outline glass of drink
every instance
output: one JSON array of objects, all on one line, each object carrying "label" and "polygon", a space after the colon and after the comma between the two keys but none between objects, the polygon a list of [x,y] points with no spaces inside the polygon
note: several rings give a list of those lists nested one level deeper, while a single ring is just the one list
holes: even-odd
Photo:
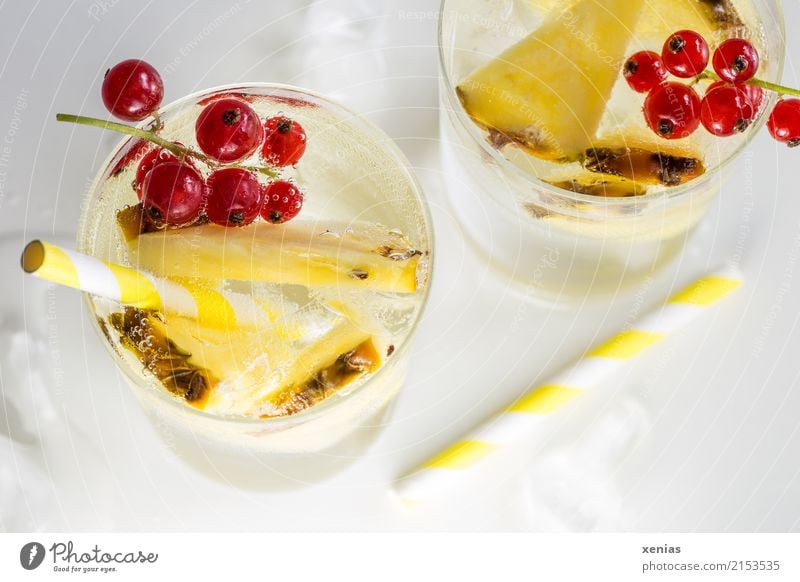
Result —
[{"label": "glass of drink", "polygon": [[[573,0],[443,0],[440,17],[441,113],[442,156],[453,211],[464,225],[469,239],[488,261],[532,295],[554,302],[611,294],[641,282],[680,253],[695,226],[706,213],[738,155],[764,123],[775,95],[764,91],[746,130],[722,139],[701,129],[682,139],[665,139],[647,126],[643,113],[644,96],[629,88],[622,74],[628,55],[645,49],[660,53],[667,37],[683,29],[698,31],[713,48],[729,37],[747,38],[755,45],[761,57],[758,78],[773,82],[781,77],[784,55],[783,17],[778,3],[770,0]],[[693,87],[701,98],[714,79],[675,79]]]},{"label": "glass of drink", "polygon": [[[321,96],[297,88],[266,84],[219,87],[191,95],[165,107],[158,113],[161,137],[199,151],[195,127],[203,109],[224,99],[247,104],[264,124],[265,133],[303,127],[306,139],[302,160],[275,169],[281,176],[256,175],[269,200],[271,182],[286,181],[304,194],[299,216],[283,224],[267,212],[246,226],[221,226],[202,218],[187,226],[165,228],[153,223],[153,213],[137,194],[143,167],[158,147],[133,137],[121,141],[92,185],[79,227],[78,250],[91,256],[141,270],[152,277],[177,283],[197,310],[196,316],[135,308],[87,294],[86,299],[104,343],[145,409],[171,430],[254,451],[290,453],[326,450],[383,410],[406,378],[411,344],[428,294],[432,236],[427,204],[404,156],[385,134],[359,116]],[[252,156],[233,165],[252,169],[264,160],[260,147]],[[195,158],[187,160],[209,184],[211,169]],[[265,119],[291,120],[291,127],[271,126]]]}]

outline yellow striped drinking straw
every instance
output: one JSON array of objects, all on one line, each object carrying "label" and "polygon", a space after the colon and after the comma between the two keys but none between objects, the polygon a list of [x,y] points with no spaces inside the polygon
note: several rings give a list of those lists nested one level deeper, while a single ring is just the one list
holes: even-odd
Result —
[{"label": "yellow striped drinking straw", "polygon": [[594,349],[559,373],[548,382],[537,386],[504,410],[483,423],[443,451],[395,483],[394,489],[404,501],[412,502],[423,501],[452,486],[487,460],[496,451],[529,438],[533,427],[563,408],[584,392],[617,372],[637,356],[679,330],[742,285],[740,273],[730,267],[704,276],[675,295],[660,307],[649,312],[629,329],[620,332]]},{"label": "yellow striped drinking straw", "polygon": [[264,326],[270,323],[272,313],[269,307],[253,300],[249,295],[228,292],[222,293],[192,283],[186,280],[169,280],[155,277],[139,270],[107,262],[35,239],[25,247],[21,259],[23,271],[42,279],[77,289],[127,305],[145,309],[154,309],[198,320],[199,324],[211,327],[232,329],[237,326],[252,328]]}]

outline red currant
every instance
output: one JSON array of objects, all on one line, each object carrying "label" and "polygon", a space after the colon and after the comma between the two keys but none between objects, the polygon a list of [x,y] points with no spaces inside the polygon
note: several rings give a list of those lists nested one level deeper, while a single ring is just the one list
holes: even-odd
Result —
[{"label": "red currant", "polygon": [[644,103],[644,113],[646,121],[649,127],[660,136],[667,139],[679,139],[687,137],[696,131],[700,123],[700,99],[696,92],[689,86],[675,82],[667,82],[650,91]]},{"label": "red currant", "polygon": [[664,65],[669,72],[680,78],[689,78],[701,74],[705,69],[709,60],[709,46],[703,37],[697,32],[690,30],[682,30],[672,34],[665,43],[662,50],[662,60]]},{"label": "red currant", "polygon": [[301,210],[303,203],[303,194],[295,185],[290,182],[284,181],[276,181],[267,185],[265,189],[264,199],[264,203],[261,210],[261,216],[266,220],[274,224],[278,224],[286,222],[294,218]]},{"label": "red currant", "polygon": [[148,152],[141,160],[137,168],[135,178],[133,183],[140,201],[142,200],[144,183],[147,175],[152,168],[162,163],[169,162],[178,162],[178,160],[170,151],[160,148],[156,148]]},{"label": "red currant", "polygon": [[765,94],[763,89],[759,86],[748,84],[742,84],[741,86],[747,95],[753,110],[753,120],[761,112],[765,102],[764,97]]},{"label": "red currant", "polygon": [[118,118],[129,121],[137,121],[143,119],[158,109],[164,95],[163,81],[156,69],[143,60],[130,59],[123,61],[106,71],[101,90],[103,102],[108,111]]},{"label": "red currant", "polygon": [[277,116],[265,120],[265,141],[261,151],[261,157],[267,163],[273,166],[282,167],[295,164],[303,155],[306,149],[306,135],[302,126],[297,122],[283,116]]},{"label": "red currant", "polygon": [[264,192],[260,183],[254,174],[240,168],[225,168],[214,171],[208,178],[207,182],[209,194],[206,211],[210,221],[223,226],[244,226],[252,223],[259,214],[262,206]]},{"label": "red currant", "polygon": [[738,38],[725,40],[717,49],[714,54],[712,63],[714,69],[722,80],[732,83],[743,83],[754,77],[759,67],[759,56],[757,51],[750,41]]},{"label": "red currant", "polygon": [[[746,94],[747,99],[752,107],[752,116],[747,119],[749,121],[753,121],[757,116],[761,110],[764,103],[764,93],[763,89],[757,86],[748,84],[741,84],[737,86]],[[731,85],[723,81],[715,81],[706,89],[706,95],[714,89],[721,87],[729,86]],[[749,112],[746,109],[744,113]]]},{"label": "red currant", "polygon": [[256,113],[249,104],[238,99],[226,98],[210,103],[199,115],[195,125],[196,137],[200,149],[209,156],[221,162],[234,162],[247,157],[254,152],[263,139],[263,128],[261,122]]},{"label": "red currant", "polygon": [[667,79],[668,73],[661,60],[660,55],[652,51],[640,51],[628,58],[624,65],[624,76],[630,87],[635,91],[641,93],[646,93]]},{"label": "red currant", "polygon": [[701,105],[700,118],[703,125],[711,134],[722,137],[726,137],[746,130],[755,114],[746,92],[740,87],[733,85],[723,85],[711,89],[704,97]]},{"label": "red currant", "polygon": [[155,165],[147,174],[144,181],[142,202],[145,209],[154,221],[173,226],[183,226],[194,222],[200,215],[204,205],[206,196],[206,187],[200,174],[192,166],[179,162],[167,161]]},{"label": "red currant", "polygon": [[794,98],[783,99],[778,102],[772,112],[768,121],[768,129],[773,138],[792,147],[800,146],[800,99]]}]

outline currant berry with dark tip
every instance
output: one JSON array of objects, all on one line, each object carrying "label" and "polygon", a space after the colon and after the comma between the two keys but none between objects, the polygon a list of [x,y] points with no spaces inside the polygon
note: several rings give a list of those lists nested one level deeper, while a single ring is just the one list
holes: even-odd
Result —
[{"label": "currant berry with dark tip", "polygon": [[740,86],[732,85],[723,85],[711,89],[704,97],[701,105],[700,116],[701,122],[707,131],[716,136],[724,137],[743,132],[748,128],[755,115],[752,105],[746,92]]},{"label": "currant berry with dark tip", "polygon": [[118,118],[128,121],[140,121],[157,110],[161,103],[164,95],[164,88],[162,79],[156,69],[145,61],[133,59],[123,61],[106,71],[101,90],[103,102],[108,111]]},{"label": "currant berry with dark tip", "polygon": [[[149,171],[157,165],[167,162],[177,162],[181,161],[190,166],[196,170],[196,168],[190,160],[186,159],[180,160],[168,150],[158,147],[147,152],[141,159],[137,168],[133,184],[135,190],[139,199],[142,200],[142,195],[144,182]],[[179,142],[175,142],[176,145],[184,145]]]},{"label": "currant berry with dark tip", "polygon": [[677,82],[667,82],[650,91],[644,103],[644,116],[649,127],[662,138],[673,140],[687,137],[696,131],[700,124],[700,110],[701,100],[693,88]]},{"label": "currant berry with dark tip", "polygon": [[668,73],[661,59],[660,55],[652,51],[640,51],[628,58],[623,67],[623,74],[630,87],[635,91],[641,93],[646,93],[667,79]]},{"label": "currant berry with dark tip", "polygon": [[200,215],[205,204],[206,188],[202,176],[190,164],[174,161],[167,161],[155,165],[147,174],[144,181],[142,201],[143,207],[151,219],[158,223],[173,226],[183,226],[193,223]]},{"label": "currant berry with dark tip", "polygon": [[245,226],[253,222],[257,218],[262,207],[264,190],[254,174],[241,168],[225,168],[213,171],[207,180],[208,192],[208,198],[206,212],[210,221],[221,226]]},{"label": "currant berry with dark tip", "polygon": [[790,147],[797,147],[800,143],[800,99],[794,98],[787,98],[778,102],[772,112],[768,121],[768,129],[773,138],[782,143],[786,144]]},{"label": "currant berry with dark tip", "polygon": [[295,218],[302,208],[304,198],[303,194],[293,183],[285,181],[276,181],[269,184],[265,187],[264,200],[261,212],[262,219],[274,224],[280,224]]},{"label": "currant berry with dark tip", "polygon": [[261,157],[264,162],[273,166],[282,167],[293,165],[298,162],[305,152],[306,148],[306,135],[304,129],[299,123],[284,116],[277,116],[265,120],[265,140],[261,152]]},{"label": "currant berry with dark tip", "polygon": [[733,38],[725,41],[716,49],[712,62],[714,70],[721,79],[730,83],[743,83],[753,78],[757,72],[759,65],[759,56],[755,47],[747,39]]},{"label": "currant berry with dark tip", "polygon": [[195,127],[197,143],[203,152],[218,161],[225,163],[236,162],[251,155],[263,141],[263,128],[261,122],[256,113],[249,104],[238,99],[224,98],[210,104],[199,114]]},{"label": "currant berry with dark tip", "polygon": [[134,180],[134,186],[139,200],[142,200],[144,183],[147,175],[152,168],[162,163],[169,162],[178,162],[179,160],[170,152],[162,148],[151,149],[142,159],[137,167],[136,174]]},{"label": "currant berry with dark tip", "polygon": [[708,65],[710,53],[708,44],[700,34],[691,30],[682,30],[674,33],[667,39],[663,47],[661,56],[665,68],[674,75],[681,78],[689,78],[694,77],[702,73]]}]

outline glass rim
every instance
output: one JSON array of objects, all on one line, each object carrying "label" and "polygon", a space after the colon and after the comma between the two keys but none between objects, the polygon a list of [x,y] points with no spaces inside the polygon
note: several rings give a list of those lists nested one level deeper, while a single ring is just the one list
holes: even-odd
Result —
[{"label": "glass rim", "polygon": [[[715,178],[724,169],[743,153],[768,120],[767,113],[777,100],[777,95],[773,93],[769,97],[764,110],[756,122],[749,127],[746,137],[738,147],[724,160],[710,171],[681,185],[638,196],[626,197],[608,197],[577,193],[548,183],[526,172],[511,162],[487,141],[478,126],[469,118],[460,102],[450,108],[473,141],[477,142],[483,153],[487,154],[499,167],[549,195],[565,201],[589,205],[594,209],[622,206],[629,204],[642,204],[654,201],[674,200],[682,197],[687,193]],[[448,105],[452,104],[455,87],[450,71],[446,64],[444,37],[444,24],[448,4],[457,0],[440,0],[440,5],[437,32],[440,78],[446,85]],[[777,79],[782,78],[786,61],[785,28],[785,20],[780,0],[775,0],[776,12],[773,19],[780,30],[780,48],[775,75]],[[447,112],[440,111],[440,115]]]},{"label": "glass rim", "polygon": [[[299,412],[290,415],[264,418],[206,412],[182,401],[161,386],[156,386],[149,381],[145,384],[140,377],[134,374],[127,362],[123,365],[120,361],[122,357],[104,335],[97,317],[92,317],[94,327],[106,349],[110,352],[117,368],[138,389],[148,390],[159,401],[176,409],[179,414],[199,417],[209,422],[280,430],[284,425],[288,428],[307,422],[344,403],[386,374],[406,354],[418,332],[428,301],[433,278],[434,240],[433,222],[428,201],[410,162],[391,137],[377,125],[352,109],[317,92],[288,84],[259,82],[248,82],[215,86],[188,94],[159,108],[159,116],[213,94],[252,89],[276,90],[312,98],[327,109],[337,114],[337,118],[362,124],[367,131],[385,139],[377,146],[389,153],[408,177],[422,217],[427,243],[427,278],[423,289],[418,313],[403,341],[393,353],[391,359],[355,387],[343,394],[339,392]],[[125,136],[117,144],[103,163],[88,192],[86,202],[94,197],[102,177],[114,159],[125,146],[137,138],[133,136]],[[90,205],[86,204],[82,212],[78,230],[79,236],[87,227],[87,212]],[[96,311],[91,293],[82,292],[83,296],[93,315]],[[146,119],[136,125],[145,129],[151,121]]]}]

